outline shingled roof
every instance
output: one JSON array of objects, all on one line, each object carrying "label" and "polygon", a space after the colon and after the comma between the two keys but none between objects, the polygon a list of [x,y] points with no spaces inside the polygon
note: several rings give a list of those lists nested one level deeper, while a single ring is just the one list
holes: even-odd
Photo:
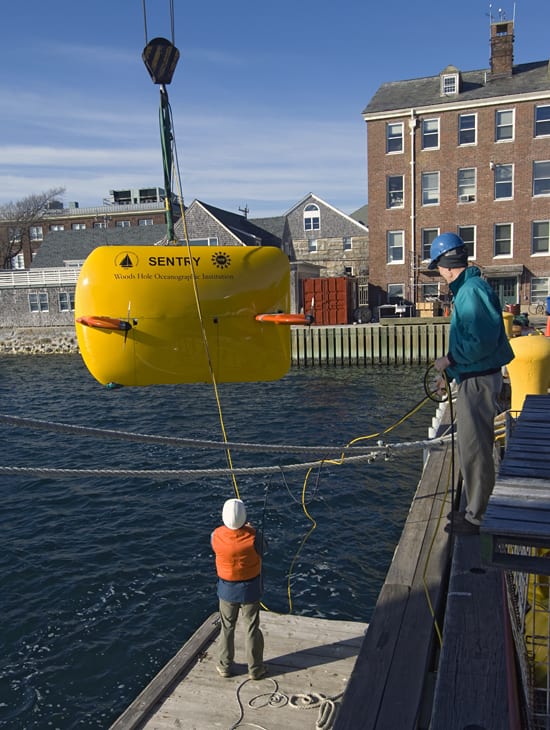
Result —
[{"label": "shingled roof", "polygon": [[460,90],[458,94],[448,95],[441,95],[440,75],[416,79],[383,83],[362,113],[366,115],[401,110],[416,109],[467,101],[472,102],[478,100],[548,91],[550,84],[549,61],[536,62],[515,65],[511,76],[492,78],[489,69],[465,72],[460,72]]},{"label": "shingled roof", "polygon": [[240,239],[248,245],[263,245],[281,247],[281,239],[270,231],[263,228],[246,218],[242,215],[230,212],[205,203],[201,201],[197,201],[203,208],[209,212],[223,225],[231,231]]},{"label": "shingled roof", "polygon": [[112,245],[122,245],[126,246],[139,245],[152,245],[166,237],[166,225],[160,224],[147,226],[136,226],[112,228],[94,228],[82,230],[56,231],[48,233],[33,260],[30,268],[60,268],[65,266],[65,261],[83,261],[97,246]]}]

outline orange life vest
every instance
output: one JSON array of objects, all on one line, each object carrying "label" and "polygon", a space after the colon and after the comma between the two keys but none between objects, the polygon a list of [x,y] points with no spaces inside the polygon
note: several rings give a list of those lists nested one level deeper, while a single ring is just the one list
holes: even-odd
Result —
[{"label": "orange life vest", "polygon": [[230,581],[244,581],[254,579],[260,574],[261,566],[261,559],[254,546],[256,532],[254,528],[246,525],[236,530],[232,530],[223,525],[214,530],[212,537],[212,546],[216,556],[216,568],[219,578]]}]

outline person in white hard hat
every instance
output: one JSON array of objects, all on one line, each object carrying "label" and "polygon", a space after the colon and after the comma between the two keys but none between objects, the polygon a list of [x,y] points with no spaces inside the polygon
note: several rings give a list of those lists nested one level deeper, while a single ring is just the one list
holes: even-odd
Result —
[{"label": "person in white hard hat", "polygon": [[264,639],[260,627],[260,600],[263,588],[261,571],[264,542],[261,533],[247,523],[247,513],[244,503],[239,499],[229,499],[224,504],[222,514],[223,525],[216,528],[211,535],[211,544],[215,554],[216,571],[218,576],[217,592],[219,600],[219,609],[221,624],[217,670],[222,677],[231,677],[234,673],[234,635],[238,617],[240,611],[245,625],[245,646],[249,678],[260,679],[268,673],[263,661]]},{"label": "person in white hard hat", "polygon": [[456,233],[446,232],[436,237],[431,245],[429,270],[437,268],[440,275],[447,283],[453,296],[453,309],[451,317],[448,352],[435,360],[435,368],[457,383],[456,413],[458,458],[462,475],[466,502],[465,510],[451,514],[453,532],[464,534],[477,534],[495,483],[495,470],[493,458],[494,432],[494,417],[497,412],[497,401],[502,385],[502,367],[515,357],[505,332],[501,305],[495,292],[487,281],[482,278],[478,266],[468,266],[468,252],[463,240]]}]

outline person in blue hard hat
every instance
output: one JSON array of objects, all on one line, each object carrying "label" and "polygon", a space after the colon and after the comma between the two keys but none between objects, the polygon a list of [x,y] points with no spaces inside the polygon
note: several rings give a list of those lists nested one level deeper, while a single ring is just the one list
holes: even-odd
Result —
[{"label": "person in blue hard hat", "polygon": [[456,417],[458,458],[462,475],[465,498],[465,511],[451,513],[452,531],[463,534],[477,534],[495,483],[495,467],[493,457],[494,435],[494,418],[498,410],[497,399],[502,387],[502,367],[511,361],[514,355],[505,332],[501,305],[495,292],[486,280],[482,279],[478,266],[469,266],[467,249],[462,239],[453,232],[445,232],[436,237],[431,244],[429,269],[438,269],[440,276],[448,283],[453,299],[453,308],[451,316],[448,352],[435,361],[435,368],[457,383]]}]

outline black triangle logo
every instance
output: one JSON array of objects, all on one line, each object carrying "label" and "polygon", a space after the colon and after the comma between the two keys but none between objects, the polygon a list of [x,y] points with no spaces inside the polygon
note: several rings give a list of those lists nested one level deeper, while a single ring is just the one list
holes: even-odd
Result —
[{"label": "black triangle logo", "polygon": [[124,268],[133,268],[133,264],[131,259],[129,255],[127,253],[125,257],[124,257],[120,263],[120,266]]}]

